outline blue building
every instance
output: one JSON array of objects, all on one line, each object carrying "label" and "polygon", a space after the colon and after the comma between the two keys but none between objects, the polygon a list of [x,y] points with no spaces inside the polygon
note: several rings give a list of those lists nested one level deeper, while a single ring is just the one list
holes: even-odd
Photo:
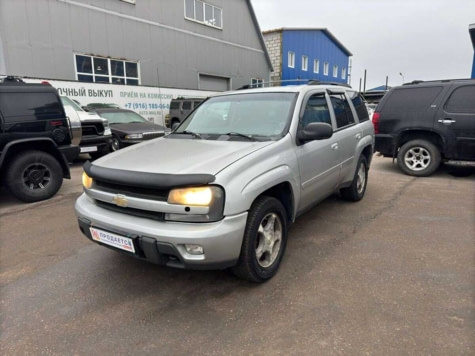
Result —
[{"label": "blue building", "polygon": [[471,24],[469,27],[469,31],[472,43],[474,50],[474,56],[473,60],[471,78],[475,78],[475,24]]},{"label": "blue building", "polygon": [[272,64],[274,70],[271,74],[271,81],[280,81],[284,84],[288,81],[299,79],[304,80],[311,79],[327,82],[348,83],[350,75],[350,64],[349,59],[352,54],[327,28],[282,28],[281,29],[271,30],[263,32],[264,39]]}]

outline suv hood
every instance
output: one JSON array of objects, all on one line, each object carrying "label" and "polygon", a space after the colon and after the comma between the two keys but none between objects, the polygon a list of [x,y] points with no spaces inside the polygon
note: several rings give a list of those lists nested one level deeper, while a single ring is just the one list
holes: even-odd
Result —
[{"label": "suv hood", "polygon": [[184,139],[158,138],[122,149],[95,161],[94,165],[109,168],[143,172],[170,174],[216,174],[234,162],[256,151],[275,142],[272,141],[257,142],[237,141],[220,141],[216,140]]}]

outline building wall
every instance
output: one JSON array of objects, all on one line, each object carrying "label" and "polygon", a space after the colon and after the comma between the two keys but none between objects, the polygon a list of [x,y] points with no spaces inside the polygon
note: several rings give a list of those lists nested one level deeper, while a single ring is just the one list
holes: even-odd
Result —
[{"label": "building wall", "polygon": [[185,19],[184,0],[138,0],[135,5],[118,0],[0,0],[0,47],[4,50],[0,54],[0,69],[6,70],[3,74],[67,80],[76,80],[74,54],[85,54],[123,59],[140,62],[141,85],[200,89],[200,73],[208,77],[227,78],[232,89],[250,83],[251,78],[269,78],[270,67],[259,38],[260,34],[253,22],[247,1],[237,0],[213,0],[212,4],[222,8],[223,29],[218,29]]},{"label": "building wall", "polygon": [[[326,81],[342,83],[347,83],[348,78],[349,56],[333,41],[323,31],[317,30],[284,30],[283,34],[282,59],[282,80],[305,79],[314,79],[322,81]],[[295,63],[294,68],[289,68],[288,57],[289,50],[295,53]],[[302,70],[302,56],[308,56],[308,67],[307,71]],[[314,60],[319,59],[319,73],[314,73]],[[323,66],[326,61],[329,65],[329,71],[328,75],[324,75],[324,70]],[[333,78],[333,66],[338,65],[338,76]],[[342,69],[346,67],[346,74],[344,80],[342,77]]]},{"label": "building wall", "polygon": [[273,71],[271,74],[271,81],[280,81],[282,74],[282,31],[276,31],[272,32],[264,33],[264,39],[267,50],[272,63]]}]

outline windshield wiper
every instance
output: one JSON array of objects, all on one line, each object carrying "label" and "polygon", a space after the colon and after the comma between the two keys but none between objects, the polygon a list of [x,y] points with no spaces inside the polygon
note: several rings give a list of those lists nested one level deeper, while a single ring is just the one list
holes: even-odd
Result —
[{"label": "windshield wiper", "polygon": [[252,141],[256,141],[256,138],[255,138],[250,135],[243,134],[238,132],[230,132],[225,134],[228,136],[236,136],[243,137],[247,139]]},{"label": "windshield wiper", "polygon": [[203,139],[201,135],[197,133],[190,131],[186,130],[180,133],[185,134],[192,135],[194,138]]}]

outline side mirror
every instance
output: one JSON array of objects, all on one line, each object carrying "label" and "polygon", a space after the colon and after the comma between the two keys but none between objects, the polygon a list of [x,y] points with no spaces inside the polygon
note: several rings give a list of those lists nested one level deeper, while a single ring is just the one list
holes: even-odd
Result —
[{"label": "side mirror", "polygon": [[326,123],[315,122],[309,124],[297,132],[297,138],[299,142],[304,143],[309,141],[327,139],[333,136],[333,130],[332,126]]}]

